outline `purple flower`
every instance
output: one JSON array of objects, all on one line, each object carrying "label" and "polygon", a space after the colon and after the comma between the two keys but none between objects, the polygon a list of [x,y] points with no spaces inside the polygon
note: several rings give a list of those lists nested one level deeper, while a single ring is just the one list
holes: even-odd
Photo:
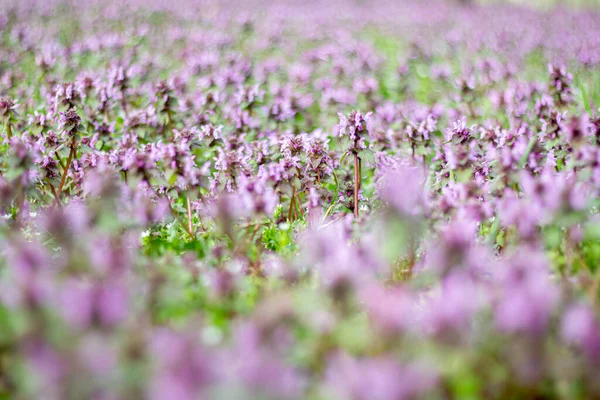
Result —
[{"label": "purple flower", "polygon": [[105,326],[109,327],[114,326],[122,321],[126,318],[128,311],[128,296],[123,286],[115,281],[108,281],[101,283],[96,283],[74,280],[66,284],[61,293],[61,297],[60,302],[63,315],[68,322],[77,327],[83,329],[97,323],[101,326]]},{"label": "purple flower", "polygon": [[406,291],[399,288],[388,289],[377,285],[372,285],[366,287],[360,291],[360,297],[369,316],[375,324],[381,328],[384,333],[389,334],[400,332],[414,327],[417,322],[417,317],[415,312],[417,308],[416,301],[411,294]]},{"label": "purple flower", "polygon": [[18,102],[17,102],[12,99],[3,96],[0,100],[0,119],[5,121],[9,119],[14,116],[16,110],[19,106]]},{"label": "purple flower", "polygon": [[562,336],[567,342],[576,346],[583,351],[585,356],[594,361],[600,361],[600,325],[597,317],[589,306],[582,305],[573,305],[567,311],[563,317],[562,324]]},{"label": "purple flower", "polygon": [[406,163],[398,162],[393,167],[382,173],[378,191],[381,198],[385,201],[397,212],[402,215],[411,216],[423,213],[425,204],[425,177],[423,172],[423,168]]},{"label": "purple flower", "polygon": [[60,112],[59,126],[66,132],[70,135],[74,135],[77,131],[81,123],[81,119],[76,110],[72,108],[65,112]]},{"label": "purple flower", "polygon": [[500,276],[503,286],[503,290],[495,310],[495,321],[500,330],[517,333],[525,333],[535,335],[541,335],[547,327],[551,316],[560,298],[560,293],[548,276],[547,261],[543,255],[536,251],[527,248],[523,248],[511,257]]},{"label": "purple flower", "polygon": [[340,123],[335,128],[336,134],[340,137],[347,137],[349,140],[349,144],[348,151],[355,153],[357,153],[368,148],[366,140],[368,134],[367,123],[371,117],[372,113],[370,112],[363,116],[359,111],[352,111],[346,118],[342,113],[338,113]]},{"label": "purple flower", "polygon": [[436,375],[426,369],[413,366],[403,366],[388,358],[377,358],[358,360],[352,358],[346,354],[337,354],[330,359],[326,370],[325,381],[330,396],[340,399],[367,400],[367,399],[382,400],[410,399],[426,395],[428,391],[436,382]]}]

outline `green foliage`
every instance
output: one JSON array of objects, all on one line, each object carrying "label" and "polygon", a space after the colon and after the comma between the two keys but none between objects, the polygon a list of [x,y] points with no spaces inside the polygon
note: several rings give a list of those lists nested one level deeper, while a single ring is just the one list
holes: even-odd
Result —
[{"label": "green foliage", "polygon": [[181,225],[174,222],[157,229],[151,229],[143,234],[141,239],[145,254],[149,256],[161,256],[171,252],[178,254],[182,254],[186,252],[193,252],[200,258],[204,258],[207,250],[214,242],[214,236],[208,233],[200,234],[196,238],[191,239]]}]

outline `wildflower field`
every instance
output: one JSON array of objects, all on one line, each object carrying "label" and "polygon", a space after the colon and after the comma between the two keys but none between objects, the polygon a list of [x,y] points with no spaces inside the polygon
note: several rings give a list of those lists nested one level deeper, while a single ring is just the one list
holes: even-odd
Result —
[{"label": "wildflower field", "polygon": [[305,400],[504,399],[600,399],[600,8],[559,5],[543,8],[503,3],[465,1],[253,0],[122,0],[0,0],[0,399]]}]

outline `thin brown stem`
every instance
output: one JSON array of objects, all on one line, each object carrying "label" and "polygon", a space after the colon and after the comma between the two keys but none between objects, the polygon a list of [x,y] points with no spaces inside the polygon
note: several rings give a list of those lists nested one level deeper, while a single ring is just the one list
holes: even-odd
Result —
[{"label": "thin brown stem", "polygon": [[188,231],[190,235],[193,239],[194,237],[194,231],[192,221],[192,215],[191,202],[188,196],[187,200],[187,204],[188,222]]},{"label": "thin brown stem", "polygon": [[302,217],[304,216],[302,209],[302,207],[300,201],[299,195],[300,194],[296,193],[296,211],[298,211],[301,218]]},{"label": "thin brown stem", "polygon": [[354,154],[354,214],[357,219],[359,215],[359,199],[360,181],[360,159],[357,154]]},{"label": "thin brown stem", "polygon": [[63,161],[58,152],[55,152],[55,154],[57,158],[57,160],[60,166],[61,166],[64,172],[65,169],[65,165]]},{"label": "thin brown stem", "polygon": [[60,195],[63,189],[69,169],[76,152],[76,146],[75,137],[73,136],[70,146],[71,149],[68,157],[64,172],[63,173],[57,193],[57,196],[61,196]]},{"label": "thin brown stem", "polygon": [[292,214],[294,210],[295,202],[296,190],[294,186],[292,186],[292,194],[290,198],[290,204],[288,212],[288,220],[292,221]]},{"label": "thin brown stem", "polygon": [[60,208],[61,205],[62,207],[62,202],[59,197],[55,188],[52,184],[53,183],[48,182],[48,184],[51,190],[52,194],[54,197],[56,201]]},{"label": "thin brown stem", "polygon": [[260,227],[260,224],[255,224],[250,238],[250,243],[254,243],[255,238],[258,231]]},{"label": "thin brown stem", "polygon": [[298,211],[298,204],[295,196],[292,200],[293,200],[294,204],[294,220],[297,220],[299,218]]}]

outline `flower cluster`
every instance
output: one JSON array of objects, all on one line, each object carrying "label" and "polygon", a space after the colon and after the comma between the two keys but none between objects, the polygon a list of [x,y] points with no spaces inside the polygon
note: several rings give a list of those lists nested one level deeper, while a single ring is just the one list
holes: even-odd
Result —
[{"label": "flower cluster", "polygon": [[251,399],[584,398],[600,398],[600,202],[600,87],[600,14],[594,10],[536,10],[520,6],[376,0],[372,2],[158,1],[7,1],[0,4],[0,369],[0,397],[59,399]]}]

